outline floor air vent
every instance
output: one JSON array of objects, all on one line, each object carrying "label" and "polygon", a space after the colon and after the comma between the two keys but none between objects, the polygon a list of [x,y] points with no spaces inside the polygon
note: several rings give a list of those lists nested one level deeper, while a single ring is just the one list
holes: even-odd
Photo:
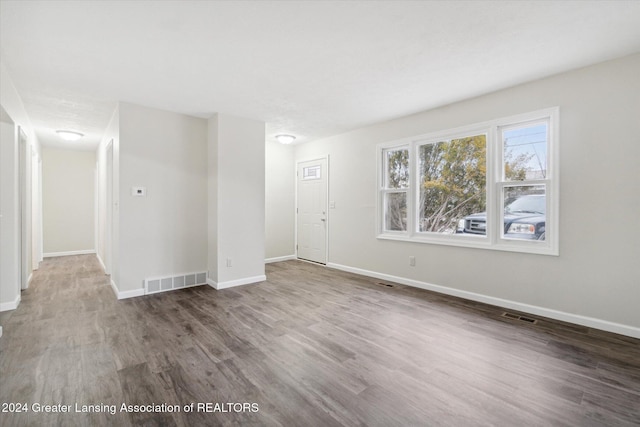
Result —
[{"label": "floor air vent", "polygon": [[196,272],[198,273],[179,274],[181,275],[150,278],[145,279],[145,294],[151,294],[201,285],[206,283],[206,272]]},{"label": "floor air vent", "polygon": [[515,314],[507,312],[502,313],[502,317],[521,321],[532,324],[537,324],[537,319],[533,319],[528,317]]},{"label": "floor air vent", "polygon": [[376,285],[390,288],[394,288],[395,286],[392,284],[380,282],[375,282]]}]

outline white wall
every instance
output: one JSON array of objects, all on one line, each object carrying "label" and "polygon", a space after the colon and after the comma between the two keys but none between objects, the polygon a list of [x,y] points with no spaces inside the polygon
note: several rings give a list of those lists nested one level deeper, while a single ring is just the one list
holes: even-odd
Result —
[{"label": "white wall", "polygon": [[[202,271],[207,271],[207,124],[206,120],[121,102],[119,106],[119,137],[115,154],[118,159],[116,175],[119,179],[119,198],[118,225],[114,233],[117,237],[117,259],[113,260],[118,270],[111,276],[120,292],[134,292],[125,295],[132,296],[143,290],[143,279],[150,277]],[[146,187],[147,197],[133,197],[130,192],[133,186]]]},{"label": "white wall", "polygon": [[274,142],[267,142],[265,156],[266,163],[265,176],[266,197],[265,212],[265,250],[267,260],[295,256],[294,228],[292,225],[295,219],[294,211],[295,207],[295,173],[294,150],[293,146],[284,145]]},{"label": "white wall", "polygon": [[212,282],[217,282],[219,269],[218,260],[218,228],[219,224],[218,205],[219,183],[218,175],[219,171],[218,165],[219,153],[218,147],[219,143],[219,119],[218,115],[215,115],[207,121],[207,152],[208,160],[207,183],[208,211],[208,226],[207,230],[208,240],[208,252],[207,257],[208,277]]},{"label": "white wall", "polygon": [[27,114],[20,96],[15,87],[11,78],[3,64],[0,64],[0,103],[17,127],[20,126],[26,134],[29,144],[36,153],[40,153],[40,145],[35,134],[34,129]]},{"label": "white wall", "polygon": [[[327,154],[331,155],[330,198],[337,203],[330,216],[329,265],[360,269],[369,273],[390,275],[418,285],[433,284],[443,286],[443,291],[618,332],[640,337],[640,270],[637,265],[640,254],[640,240],[633,230],[640,211],[638,184],[640,177],[640,54],[522,85],[426,112],[375,125],[345,134],[296,147],[296,160]],[[518,114],[554,106],[560,106],[560,256],[546,256],[383,240],[376,239],[376,144],[392,140]],[[408,267],[408,256],[416,256],[416,267]]]},{"label": "white wall", "polygon": [[95,187],[94,183],[96,160],[96,156],[94,152],[58,149],[44,147],[42,151],[43,189],[43,240],[45,256],[66,255],[74,253],[88,253],[95,252],[95,230],[94,226],[95,212]]},{"label": "white wall", "polygon": [[209,181],[209,277],[215,287],[219,289],[226,287],[257,282],[265,279],[264,270],[265,246],[265,122],[231,116],[224,114],[217,114],[208,121]]},{"label": "white wall", "polygon": [[[96,152],[97,174],[98,179],[97,190],[96,241],[96,254],[107,274],[111,274],[112,284],[117,276],[117,267],[119,234],[115,231],[119,230],[119,172],[119,163],[118,159],[119,147],[119,108],[116,107]],[[112,157],[111,172],[107,171],[107,153],[111,145]],[[107,179],[111,179],[112,200],[108,200],[107,191],[109,187]]]},{"label": "white wall", "polygon": [[15,128],[13,123],[2,108],[2,120],[0,124],[0,311],[16,308],[19,301],[20,292],[19,223],[17,170],[18,166],[17,147],[15,139]]},{"label": "white wall", "polygon": [[[8,129],[3,132],[3,150],[9,158],[15,156],[14,168],[10,170],[10,165],[3,167],[1,173],[3,182],[14,181],[15,185],[13,189],[5,188],[6,192],[3,198],[7,215],[14,215],[16,223],[9,225],[12,229],[7,236],[14,235],[15,239],[15,245],[11,250],[14,261],[8,261],[8,257],[0,257],[0,270],[16,272],[19,281],[21,276],[20,269],[24,270],[26,278],[30,275],[33,267],[41,259],[41,254],[36,247],[35,256],[33,242],[40,240],[39,229],[32,230],[34,224],[41,223],[41,213],[37,205],[35,210],[31,209],[33,200],[40,200],[40,194],[32,194],[33,187],[28,186],[26,193],[25,211],[28,215],[26,221],[24,242],[21,242],[20,223],[19,180],[19,173],[20,165],[24,168],[28,184],[33,180],[39,181],[38,170],[32,170],[33,163],[31,153],[33,153],[37,163],[40,151],[40,146],[21,99],[4,65],[0,63],[0,104],[9,118],[4,122],[12,121],[14,125],[14,131],[13,138],[9,138]],[[20,287],[8,293],[3,292],[2,300],[13,301],[8,305],[1,305],[0,310],[6,310],[16,308],[20,300]],[[27,154],[22,165],[19,164],[18,127],[24,131],[26,138],[26,150]],[[22,269],[21,263],[21,254],[22,250],[26,255],[26,261]],[[10,236],[6,238],[12,240]]]},{"label": "white wall", "polygon": [[[97,253],[103,261],[107,260],[110,240],[112,244],[111,280],[116,292],[120,298],[142,295],[145,278],[209,270],[212,284],[219,288],[264,280],[264,166],[264,122],[216,114],[210,121],[126,103],[120,103],[97,151],[98,177]],[[108,234],[109,212],[107,190],[106,149],[111,142],[114,148],[113,173],[113,231],[111,240]],[[147,197],[133,197],[130,192],[133,186],[146,188]],[[227,257],[232,259],[232,267],[226,267]]]}]

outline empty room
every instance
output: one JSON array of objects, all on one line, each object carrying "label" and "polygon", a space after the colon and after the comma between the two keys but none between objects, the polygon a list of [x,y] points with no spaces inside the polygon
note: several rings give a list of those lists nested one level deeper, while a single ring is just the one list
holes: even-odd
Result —
[{"label": "empty room", "polygon": [[640,213],[640,1],[28,1],[0,0],[0,425],[5,426],[507,426],[640,426],[640,241],[636,228]]}]

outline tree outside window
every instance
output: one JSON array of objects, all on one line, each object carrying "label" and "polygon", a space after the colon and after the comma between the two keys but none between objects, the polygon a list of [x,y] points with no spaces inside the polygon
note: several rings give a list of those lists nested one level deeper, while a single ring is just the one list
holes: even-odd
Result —
[{"label": "tree outside window", "polygon": [[465,216],[475,212],[483,212],[486,208],[486,135],[477,135],[468,137],[420,145],[418,148],[420,181],[419,203],[419,232],[455,233],[458,221]]},{"label": "tree outside window", "polygon": [[407,231],[407,190],[410,184],[409,161],[409,151],[405,148],[391,149],[384,151],[385,174],[384,185],[385,190],[384,203],[384,229],[387,231]]}]

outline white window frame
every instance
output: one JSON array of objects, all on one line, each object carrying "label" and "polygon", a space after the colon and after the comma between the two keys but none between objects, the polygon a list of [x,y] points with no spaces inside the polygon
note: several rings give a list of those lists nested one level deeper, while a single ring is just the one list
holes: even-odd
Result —
[{"label": "white window frame", "polygon": [[[434,244],[559,256],[559,107],[553,107],[540,110],[447,130],[406,138],[377,145],[377,239],[395,240]],[[443,234],[418,231],[419,208],[418,203],[419,182],[417,158],[419,146],[428,143],[453,139],[480,134],[486,134],[487,168],[486,194],[487,216],[487,234],[483,236],[475,236],[464,234]],[[518,181],[505,181],[503,175],[503,143],[500,130],[515,127],[524,126],[538,122],[547,122],[547,170],[545,179]],[[546,205],[545,241],[521,240],[503,238],[504,209],[502,193],[506,186],[545,185]],[[409,163],[410,183],[407,189],[407,231],[384,231],[384,195],[389,192],[398,192],[399,189],[385,189],[385,163],[384,152],[388,150],[409,148]]]},{"label": "white window frame", "polygon": [[[403,141],[397,145],[393,143],[382,146],[378,151],[378,166],[380,164],[378,176],[379,199],[378,206],[380,206],[378,223],[380,228],[378,233],[391,237],[395,236],[401,238],[407,235],[413,223],[413,219],[410,201],[412,184],[404,188],[387,188],[386,183],[387,159],[385,155],[386,151],[408,150],[410,159],[412,158],[410,145]],[[407,200],[407,230],[403,231],[385,230],[385,195],[395,193],[405,193]],[[412,173],[410,168],[409,176],[411,181]]]}]

